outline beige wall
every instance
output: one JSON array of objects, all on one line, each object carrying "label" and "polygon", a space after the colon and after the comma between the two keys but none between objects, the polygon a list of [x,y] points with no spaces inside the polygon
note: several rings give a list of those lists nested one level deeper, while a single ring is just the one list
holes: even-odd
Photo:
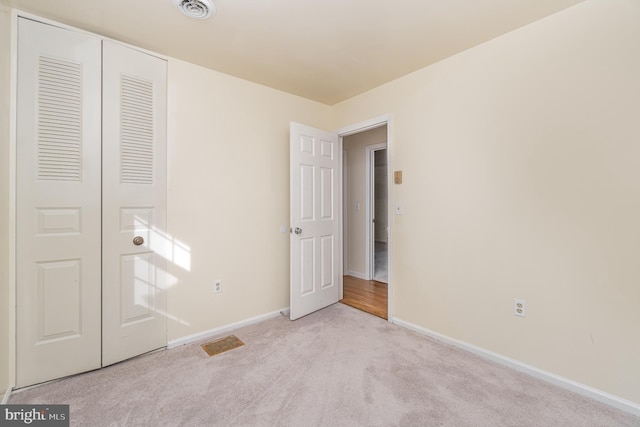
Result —
[{"label": "beige wall", "polygon": [[[326,129],[330,127],[330,107],[176,60],[169,60],[169,150],[168,231],[183,255],[170,268],[173,284],[168,293],[169,336],[171,340],[288,307],[289,303],[289,234],[279,232],[280,226],[289,226],[289,124],[291,120]],[[217,294],[212,292],[214,279],[223,279],[223,292]],[[188,265],[183,260],[190,257]]]},{"label": "beige wall", "polygon": [[366,146],[386,142],[387,136],[387,127],[384,126],[345,137],[343,141],[343,149],[347,154],[346,175],[346,198],[345,202],[346,226],[345,250],[347,263],[344,267],[344,272],[360,277],[366,277],[365,266],[366,256],[365,252],[366,217]]},{"label": "beige wall", "polygon": [[[640,341],[637,337],[640,323],[640,169],[640,79],[640,2],[633,0],[590,0],[333,107],[334,129],[386,113],[393,113],[393,169],[405,171],[403,185],[393,185],[394,199],[404,205],[404,215],[393,218],[393,259],[402,261],[393,263],[394,314],[398,318],[640,403]],[[513,316],[513,298],[527,300],[528,318]]]},{"label": "beige wall", "polygon": [[9,177],[10,169],[9,164],[10,80],[10,70],[11,50],[10,46],[11,34],[11,17],[10,10],[4,6],[0,5],[0,401],[5,390],[11,385],[9,377],[9,366],[10,352],[9,339],[10,334],[9,315],[9,187]]}]

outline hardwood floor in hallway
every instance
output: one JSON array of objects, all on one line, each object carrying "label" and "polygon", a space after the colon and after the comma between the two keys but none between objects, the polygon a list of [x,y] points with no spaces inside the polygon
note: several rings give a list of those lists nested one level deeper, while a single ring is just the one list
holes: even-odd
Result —
[{"label": "hardwood floor in hallway", "polygon": [[343,276],[343,289],[344,297],[340,302],[384,319],[388,319],[388,287],[386,283],[370,280],[365,280],[350,276]]}]

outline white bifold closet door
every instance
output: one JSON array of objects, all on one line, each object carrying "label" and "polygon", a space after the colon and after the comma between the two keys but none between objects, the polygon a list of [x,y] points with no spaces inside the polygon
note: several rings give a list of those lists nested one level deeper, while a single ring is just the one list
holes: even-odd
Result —
[{"label": "white bifold closet door", "polygon": [[64,30],[20,18],[18,37],[17,120],[17,225],[16,279],[17,317],[17,387],[24,386],[101,367],[101,43],[100,39]]},{"label": "white bifold closet door", "polygon": [[[108,42],[103,46],[100,38],[20,18],[18,22],[16,213],[16,387],[22,387],[98,368],[166,345],[165,288],[167,240],[164,236],[166,201],[166,64],[163,60]],[[133,244],[133,237],[144,239],[139,245]]]},{"label": "white bifold closet door", "polygon": [[103,235],[103,284],[102,288],[103,302],[102,315],[103,365],[108,365],[162,347],[166,345],[166,271],[172,248],[164,232],[166,221],[166,61],[104,40],[103,45]]}]

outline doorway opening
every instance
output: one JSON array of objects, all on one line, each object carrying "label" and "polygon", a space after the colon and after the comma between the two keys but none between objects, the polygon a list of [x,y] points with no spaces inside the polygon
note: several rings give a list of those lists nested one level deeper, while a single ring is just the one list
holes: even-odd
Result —
[{"label": "doorway opening", "polygon": [[369,277],[373,280],[384,283],[388,283],[388,176],[387,147],[386,143],[367,146],[368,186],[367,202],[369,207],[367,218],[370,228],[368,235],[365,239],[365,243],[369,249]]},{"label": "doorway opening", "polygon": [[343,252],[344,256],[343,303],[383,318],[390,319],[389,282],[389,192],[388,129],[387,121],[383,121],[375,125],[346,134],[342,134],[343,162]]}]

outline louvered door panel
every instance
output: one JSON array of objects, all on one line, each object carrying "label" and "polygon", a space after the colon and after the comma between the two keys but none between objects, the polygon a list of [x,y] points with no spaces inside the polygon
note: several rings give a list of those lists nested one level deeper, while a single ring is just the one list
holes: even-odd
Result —
[{"label": "louvered door panel", "polygon": [[122,75],[120,81],[121,130],[120,175],[122,184],[153,184],[154,158],[154,119],[153,82],[132,76]]},{"label": "louvered door panel", "polygon": [[50,180],[81,181],[82,107],[82,63],[61,60],[40,55],[38,66],[38,92],[37,96],[38,114],[38,145],[37,149],[38,175],[38,180]]},{"label": "louvered door panel", "polygon": [[[103,364],[107,365],[166,345],[165,281],[167,260],[161,255],[172,252],[164,233],[166,218],[166,62],[155,57],[107,41],[103,43],[103,300]],[[135,245],[132,240],[137,236],[145,241],[140,245]]]},{"label": "louvered door panel", "polygon": [[101,286],[100,256],[101,252],[100,171],[101,118],[100,39],[20,18],[18,22],[17,153],[17,288],[17,387],[24,386],[98,368],[101,362],[100,336]]}]

